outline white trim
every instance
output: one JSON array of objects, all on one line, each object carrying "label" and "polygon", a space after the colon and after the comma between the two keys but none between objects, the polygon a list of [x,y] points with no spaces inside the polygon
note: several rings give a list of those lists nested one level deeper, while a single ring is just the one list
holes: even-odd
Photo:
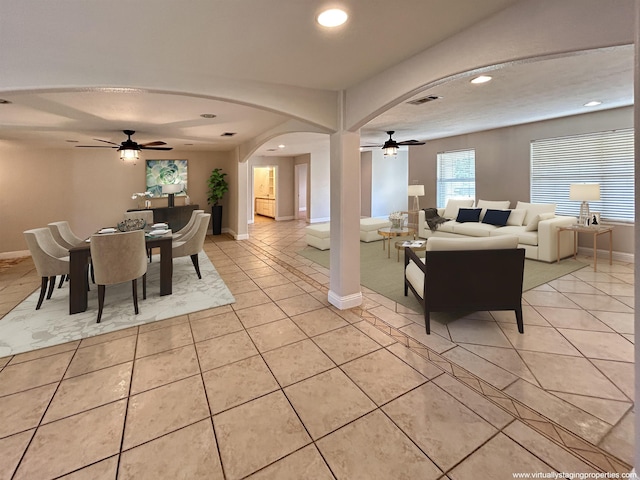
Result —
[{"label": "white trim", "polygon": [[249,234],[242,234],[238,235],[234,235],[235,240],[248,240],[249,238]]},{"label": "white trim", "polygon": [[360,306],[363,301],[362,292],[361,292],[343,297],[341,297],[332,291],[330,290],[328,294],[328,301],[333,305],[339,309],[344,310]]},{"label": "white trim", "polygon": [[31,256],[30,251],[28,250],[24,250],[22,251],[4,252],[0,252],[0,259],[10,259],[23,257],[27,256]]},{"label": "white trim", "polygon": [[309,223],[321,223],[330,221],[330,217],[322,217],[320,218],[309,219]]},{"label": "white trim", "polygon": [[[618,261],[630,263],[634,263],[634,254],[630,253],[613,251],[612,259]],[[604,261],[609,259],[609,249],[597,249],[597,254],[599,263],[602,259]],[[594,256],[593,255],[593,247],[578,247],[578,254],[590,257]]]}]

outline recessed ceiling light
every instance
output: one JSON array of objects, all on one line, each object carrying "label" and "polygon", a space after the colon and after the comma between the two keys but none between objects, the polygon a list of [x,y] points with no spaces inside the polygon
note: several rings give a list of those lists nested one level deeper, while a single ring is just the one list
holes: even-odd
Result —
[{"label": "recessed ceiling light", "polygon": [[602,103],[601,101],[597,101],[593,100],[595,101],[590,101],[584,104],[583,106],[587,107],[591,107],[601,105]]},{"label": "recessed ceiling light", "polygon": [[0,104],[11,104],[12,102],[8,100],[4,99],[0,99]]},{"label": "recessed ceiling light", "polygon": [[338,9],[331,9],[323,11],[319,14],[317,18],[317,22],[321,25],[327,27],[335,27],[339,26],[343,24],[347,21],[348,17],[347,13],[345,11]]},{"label": "recessed ceiling light", "polygon": [[214,114],[206,113],[199,115],[203,118],[212,119],[212,118],[216,118],[216,115]]},{"label": "recessed ceiling light", "polygon": [[285,148],[285,145],[284,144],[280,144],[279,146],[278,144],[278,148],[283,149]]},{"label": "recessed ceiling light", "polygon": [[484,83],[488,82],[492,80],[492,78],[491,76],[481,75],[471,80],[471,83],[478,84]]}]

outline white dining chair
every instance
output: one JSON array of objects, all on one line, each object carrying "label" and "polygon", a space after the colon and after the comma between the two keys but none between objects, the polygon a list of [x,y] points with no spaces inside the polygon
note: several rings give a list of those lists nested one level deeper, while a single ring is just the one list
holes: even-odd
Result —
[{"label": "white dining chair", "polygon": [[136,219],[140,218],[144,219],[147,225],[150,226],[154,224],[153,210],[136,210],[138,211],[124,212],[124,220],[131,219]]},{"label": "white dining chair", "polygon": [[103,312],[106,286],[131,281],[135,315],[139,313],[137,293],[137,279],[142,277],[143,283],[143,299],[146,298],[146,288],[147,254],[144,231],[138,230],[129,232],[121,232],[110,234],[96,234],[91,237],[90,247],[95,275],[95,280],[98,285],[98,295],[99,307],[97,319],[97,323],[100,323]]},{"label": "white dining chair", "polygon": [[68,249],[75,247],[82,244],[84,240],[75,235],[71,229],[68,221],[60,221],[47,224],[54,238],[58,244]]},{"label": "white dining chair", "polygon": [[178,231],[173,233],[172,236],[174,240],[180,238],[189,232],[195,225],[196,219],[199,214],[204,213],[204,210],[193,210],[190,218],[187,224],[183,228]]},{"label": "white dining chair", "polygon": [[172,253],[173,258],[176,258],[186,256],[190,256],[198,277],[200,279],[202,278],[200,273],[198,257],[199,252],[203,250],[204,243],[211,215],[211,214],[201,213],[197,215],[194,228],[189,232],[193,232],[189,239],[173,242]]},{"label": "white dining chair", "polygon": [[23,232],[38,274],[41,278],[41,289],[38,302],[35,310],[40,310],[42,304],[48,287],[47,300],[51,298],[55,284],[56,276],[61,275],[63,280],[69,273],[69,255],[67,250],[56,242],[49,228],[38,228],[29,230]]}]

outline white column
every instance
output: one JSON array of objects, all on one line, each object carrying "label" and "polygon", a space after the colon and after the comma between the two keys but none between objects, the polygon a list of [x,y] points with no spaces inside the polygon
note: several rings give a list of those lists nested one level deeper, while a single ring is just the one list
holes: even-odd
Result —
[{"label": "white column", "polygon": [[237,168],[237,226],[235,224],[236,240],[245,240],[249,238],[248,231],[248,211],[249,205],[248,196],[249,194],[248,183],[250,179],[248,161],[240,162],[236,160]]},{"label": "white column", "polygon": [[359,238],[360,226],[360,156],[359,149],[360,137],[359,133],[340,131],[331,135],[330,143],[330,284],[328,299],[330,303],[340,309],[346,309],[358,306],[362,303],[362,294],[360,288],[360,242]]}]

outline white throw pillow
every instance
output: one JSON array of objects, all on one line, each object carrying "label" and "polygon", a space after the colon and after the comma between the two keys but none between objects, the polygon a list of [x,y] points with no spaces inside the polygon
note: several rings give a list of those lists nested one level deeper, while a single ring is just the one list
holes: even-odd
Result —
[{"label": "white throw pillow", "polygon": [[507,220],[507,226],[522,226],[524,219],[526,215],[526,210],[522,209],[512,209],[510,214]]},{"label": "white throw pillow", "polygon": [[441,215],[445,218],[453,219],[457,218],[459,208],[467,208],[472,207],[474,203],[474,199],[449,199],[443,215]]},{"label": "white throw pillow", "polygon": [[482,221],[487,209],[502,210],[509,209],[510,205],[510,201],[506,200],[507,201],[496,201],[478,200],[475,208],[481,208],[482,210],[480,216],[480,221]]},{"label": "white throw pillow", "polygon": [[541,213],[536,215],[531,222],[528,223],[525,229],[525,231],[537,231],[538,229],[538,225],[540,221],[547,220],[551,219],[555,217],[555,213],[546,212],[548,213]]},{"label": "white throw pillow", "polygon": [[521,202],[519,201],[516,206],[516,209],[525,209],[527,212],[523,221],[523,225],[528,225],[534,218],[537,214],[544,213],[555,213],[556,205],[554,204],[549,204]]}]

